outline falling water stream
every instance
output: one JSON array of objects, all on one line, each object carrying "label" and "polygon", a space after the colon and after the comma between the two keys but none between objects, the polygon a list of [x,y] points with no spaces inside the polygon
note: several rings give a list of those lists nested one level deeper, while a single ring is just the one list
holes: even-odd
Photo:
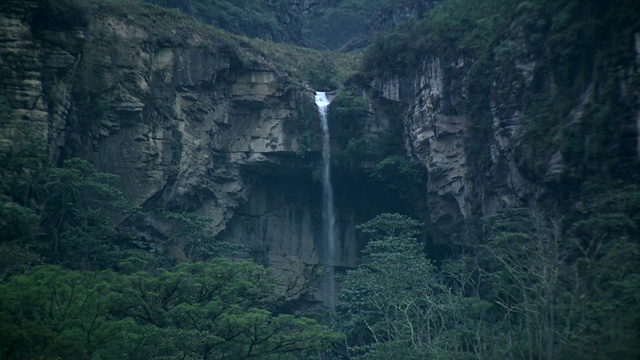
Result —
[{"label": "falling water stream", "polygon": [[315,101],[319,112],[323,136],[322,139],[322,174],[323,196],[323,207],[322,211],[323,217],[324,253],[324,262],[328,269],[327,278],[324,289],[325,295],[331,309],[335,309],[336,301],[336,285],[334,273],[335,257],[335,243],[336,239],[335,228],[335,215],[333,193],[331,178],[330,155],[330,143],[327,113],[330,102],[325,92],[316,92]]}]

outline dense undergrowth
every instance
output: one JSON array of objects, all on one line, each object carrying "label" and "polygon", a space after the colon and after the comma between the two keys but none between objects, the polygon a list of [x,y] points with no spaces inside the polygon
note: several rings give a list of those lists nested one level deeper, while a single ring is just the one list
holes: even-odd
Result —
[{"label": "dense undergrowth", "polygon": [[297,45],[315,49],[327,50],[350,51],[361,50],[369,44],[373,38],[376,17],[383,17],[397,9],[417,7],[423,8],[417,4],[425,1],[405,0],[400,1],[380,0],[353,0],[306,2],[292,2],[283,0],[271,1],[199,0],[180,1],[176,0],[144,0],[145,2],[164,7],[178,10],[194,17],[203,23],[212,25],[232,33],[252,38]]},{"label": "dense undergrowth", "polygon": [[295,15],[290,13],[288,1],[283,0],[269,1],[243,1],[217,0],[200,1],[194,0],[189,1],[171,0],[144,0],[147,2],[156,5],[175,9],[195,17],[202,22],[233,33],[242,35],[252,38],[258,38],[271,41],[295,43],[300,41],[299,20]]}]

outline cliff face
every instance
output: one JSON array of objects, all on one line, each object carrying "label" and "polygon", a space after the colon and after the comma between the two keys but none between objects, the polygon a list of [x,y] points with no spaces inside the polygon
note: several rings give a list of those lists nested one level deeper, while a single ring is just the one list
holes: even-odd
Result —
[{"label": "cliff face", "polygon": [[[639,75],[638,36],[635,32],[635,48],[629,46],[632,42],[622,41],[628,45],[621,54],[632,61],[621,62],[614,68],[607,68],[595,62],[589,70],[592,74],[609,73],[605,76],[578,78],[571,85],[572,94],[558,96],[566,110],[560,111],[551,102],[539,107],[530,99],[557,92],[558,84],[545,58],[530,48],[522,32],[513,31],[512,37],[502,40],[518,50],[505,62],[495,61],[485,80],[488,85],[479,93],[470,94],[470,87],[476,84],[471,70],[475,60],[450,51],[423,55],[418,69],[378,77],[371,83],[381,98],[395,102],[405,110],[402,116],[406,153],[427,170],[425,222],[431,225],[431,234],[436,242],[463,243],[469,239],[470,224],[475,219],[514,207],[528,207],[552,217],[560,217],[556,211],[564,206],[573,207],[580,190],[580,183],[591,176],[624,180],[634,166],[621,165],[625,161],[632,165],[640,156],[637,146],[640,132],[637,123],[639,89],[635,84]],[[607,119],[609,125],[603,125],[595,114],[610,105],[604,95],[609,85],[616,94],[615,101],[620,113]],[[476,102],[485,112],[473,111],[472,101]],[[623,159],[618,163],[613,159]]]},{"label": "cliff face", "polygon": [[[138,204],[159,196],[168,206],[182,208],[195,189],[231,204],[243,192],[238,190],[239,169],[228,166],[233,162],[249,168],[270,162],[268,155],[295,150],[298,145],[291,135],[295,126],[287,122],[297,114],[296,104],[305,101],[302,94],[285,94],[276,70],[264,64],[241,65],[231,50],[213,44],[202,34],[186,34],[179,45],[163,46],[150,39],[150,34],[125,19],[106,14],[95,18],[85,28],[59,29],[36,28],[39,24],[29,22],[36,18],[35,6],[23,6],[14,18],[3,21],[9,40],[4,47],[3,70],[11,75],[3,79],[16,117],[34,122],[48,140],[55,158],[83,155],[91,159],[100,169],[121,175],[124,193]],[[207,183],[204,172],[223,181]],[[225,224],[223,211],[215,216],[217,222]]]},{"label": "cliff face", "polygon": [[[0,73],[0,86],[17,119],[31,123],[48,142],[54,162],[78,156],[88,159],[101,171],[119,174],[119,187],[127,198],[151,215],[147,220],[127,222],[141,237],[160,242],[173,230],[153,217],[167,210],[199,214],[212,220],[214,226],[210,237],[245,244],[252,256],[288,276],[306,266],[320,263],[321,227],[320,184],[312,179],[312,171],[318,164],[317,137],[311,136],[303,146],[311,149],[301,158],[303,132],[313,135],[319,128],[312,90],[297,85],[267,60],[240,46],[232,46],[216,31],[188,29],[160,10],[154,17],[170,35],[158,35],[139,23],[139,14],[122,15],[105,8],[98,8],[83,22],[62,27],[52,25],[43,20],[42,8],[38,1],[5,1],[0,16]],[[351,220],[341,221],[339,265],[354,265],[357,250]],[[172,251],[179,260],[185,256],[178,243]],[[342,213],[349,214],[348,205]]]}]

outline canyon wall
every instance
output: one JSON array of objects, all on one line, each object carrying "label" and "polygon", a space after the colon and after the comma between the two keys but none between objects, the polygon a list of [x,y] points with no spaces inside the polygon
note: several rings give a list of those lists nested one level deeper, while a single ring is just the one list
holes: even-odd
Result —
[{"label": "canyon wall", "polygon": [[[622,38],[617,40],[627,45],[619,58],[630,59],[610,67],[596,61],[571,83],[559,85],[548,59],[529,46],[523,31],[515,27],[511,35],[502,40],[510,47],[508,58],[488,63],[484,78],[478,78],[478,66],[473,74],[474,59],[454,50],[422,54],[419,66],[377,76],[367,87],[379,97],[372,104],[390,101],[401,107],[403,113],[398,120],[403,122],[405,149],[408,156],[427,170],[428,178],[425,187],[426,205],[422,220],[430,226],[429,232],[436,243],[465,244],[478,236],[473,223],[484,216],[492,215],[509,208],[526,207],[550,221],[579,207],[580,184],[590,177],[604,179],[627,179],[632,176],[640,153],[637,148],[640,131],[636,124],[640,92],[637,82],[640,62],[636,32],[635,43]],[[616,106],[616,114],[599,115],[611,107]],[[606,94],[617,94],[610,99]]]},{"label": "canyon wall", "polygon": [[[246,255],[272,267],[278,273],[292,277],[304,267],[319,264],[322,232],[321,188],[312,173],[319,164],[319,127],[312,89],[299,84],[254,50],[237,46],[217,30],[185,25],[185,20],[156,9],[153,20],[136,18],[141,14],[125,15],[107,7],[95,9],[83,18],[61,25],[46,15],[40,1],[4,1],[0,15],[0,88],[16,119],[30,124],[48,143],[53,163],[60,164],[65,158],[80,157],[89,160],[98,170],[119,175],[117,185],[127,199],[147,214],[146,219],[122,219],[122,225],[132,228],[141,240],[160,244],[176,230],[160,220],[165,211],[181,212],[203,216],[212,222],[210,238],[246,245]],[[338,221],[340,229],[337,266],[354,266],[357,249],[350,206],[339,211],[347,217]],[[150,31],[141,21],[157,21],[165,34]],[[180,243],[170,251],[177,260],[187,260]]]}]

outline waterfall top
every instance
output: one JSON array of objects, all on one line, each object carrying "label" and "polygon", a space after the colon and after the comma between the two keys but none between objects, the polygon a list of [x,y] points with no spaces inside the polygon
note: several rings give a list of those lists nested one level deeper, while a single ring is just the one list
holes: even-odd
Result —
[{"label": "waterfall top", "polygon": [[330,103],[330,101],[327,96],[325,92],[316,92],[315,99],[315,101],[316,105],[320,108],[326,108]]}]

